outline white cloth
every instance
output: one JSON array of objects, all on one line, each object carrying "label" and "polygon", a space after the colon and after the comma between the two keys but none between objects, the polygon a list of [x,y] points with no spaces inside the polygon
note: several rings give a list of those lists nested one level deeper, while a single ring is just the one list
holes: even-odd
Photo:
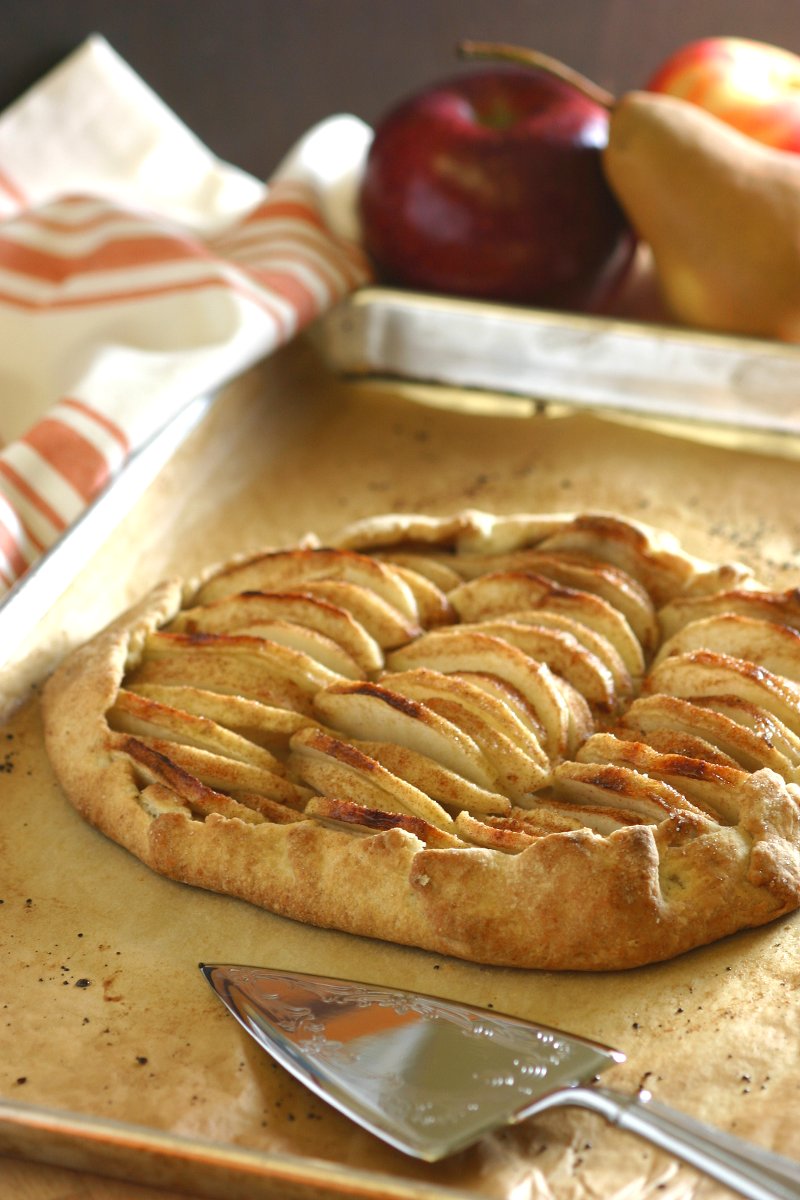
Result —
[{"label": "white cloth", "polygon": [[309,132],[277,169],[268,185],[216,158],[100,36],[93,36],[0,116],[0,593],[12,586],[100,492],[131,453],[195,397],[213,390],[280,345],[370,276],[358,242],[353,195],[372,132],[357,117],[335,116]]}]

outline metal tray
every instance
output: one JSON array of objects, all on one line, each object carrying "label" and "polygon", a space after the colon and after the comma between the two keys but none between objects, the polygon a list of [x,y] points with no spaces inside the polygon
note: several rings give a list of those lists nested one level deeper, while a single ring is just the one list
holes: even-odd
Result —
[{"label": "metal tray", "polygon": [[[615,1083],[627,1089],[644,1082],[662,1100],[788,1154],[798,1121],[796,1014],[786,982],[795,976],[800,925],[792,918],[655,967],[596,977],[491,969],[292,923],[225,897],[190,889],[153,874],[82,822],[61,797],[46,762],[34,702],[20,710],[2,730],[14,769],[0,773],[0,840],[15,848],[0,870],[0,971],[5,982],[0,1087],[0,1152],[218,1197],[304,1197],[479,1197],[500,1200],[523,1194],[637,1200],[695,1191],[697,1179],[666,1156],[633,1149],[625,1135],[573,1115],[549,1116],[437,1169],[416,1167],[316,1106],[253,1052],[199,979],[198,961],[245,961],[404,986],[565,1027],[628,1052]],[[166,574],[191,575],[207,563],[266,544],[288,544],[313,528],[323,538],[357,517],[399,508],[444,513],[465,505],[496,511],[551,511],[577,506],[630,511],[676,532],[690,549],[707,558],[746,554],[775,578],[798,578],[800,521],[792,504],[796,464],[669,439],[577,412],[562,421],[471,414],[407,404],[403,386],[337,379],[320,364],[315,348],[299,339],[225,392],[36,628],[35,656],[61,652]]]},{"label": "metal tray", "polygon": [[448,389],[460,392],[460,406],[509,411],[509,406],[538,412],[546,404],[612,412],[660,424],[694,437],[788,450],[800,433],[800,347],[766,340],[741,339],[628,320],[504,306],[370,287],[344,301],[321,322],[316,335],[330,368],[346,376],[391,379],[438,389],[433,402],[446,403]]}]

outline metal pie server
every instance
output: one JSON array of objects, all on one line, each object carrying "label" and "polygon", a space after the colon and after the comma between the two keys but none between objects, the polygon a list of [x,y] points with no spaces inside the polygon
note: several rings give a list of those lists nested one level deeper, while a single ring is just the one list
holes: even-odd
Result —
[{"label": "metal pie server", "polygon": [[551,1107],[567,1105],[592,1109],[619,1127],[642,1136],[752,1200],[799,1200],[800,1165],[702,1124],[656,1102],[645,1092],[627,1096],[595,1085],[596,1076],[626,1056],[603,1045],[484,1009],[387,987],[310,974],[239,965],[200,965],[205,978],[241,1025],[277,1061],[318,1096],[390,1145],[416,1158],[435,1162],[468,1146],[498,1127],[514,1124]]}]

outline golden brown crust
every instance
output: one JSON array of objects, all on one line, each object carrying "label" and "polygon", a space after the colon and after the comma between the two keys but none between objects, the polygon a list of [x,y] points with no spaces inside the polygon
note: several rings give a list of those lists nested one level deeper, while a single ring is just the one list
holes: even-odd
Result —
[{"label": "golden brown crust", "polygon": [[[68,798],[88,821],[150,866],[173,879],[232,895],[294,919],[488,963],[548,969],[606,970],[658,961],[789,912],[800,905],[800,807],[791,756],[793,680],[766,695],[775,711],[735,705],[702,669],[703,695],[693,695],[690,654],[635,680],[647,698],[629,719],[631,678],[622,686],[597,658],[598,648],[612,664],[638,644],[647,673],[658,652],[656,607],[691,609],[686,598],[756,588],[738,564],[710,565],[685,555],[673,538],[609,514],[494,516],[470,511],[445,519],[391,514],[346,530],[332,550],[308,540],[298,551],[267,552],[207,573],[197,584],[166,583],[64,662],[44,687],[43,705],[47,750]],[[566,646],[606,681],[594,704],[562,676]],[[338,630],[377,667],[355,679],[338,673],[353,655],[334,652]],[[486,633],[468,617],[449,634],[461,594],[488,604]],[[786,751],[755,753],[770,724],[779,722]],[[527,594],[542,597],[519,611],[519,575],[546,580]],[[269,604],[226,603],[240,588],[272,596]],[[402,651],[418,642],[436,649],[427,667]],[[681,701],[658,702],[660,678],[673,679]],[[509,556],[532,553],[503,576]],[[704,716],[691,736],[692,711]]]}]

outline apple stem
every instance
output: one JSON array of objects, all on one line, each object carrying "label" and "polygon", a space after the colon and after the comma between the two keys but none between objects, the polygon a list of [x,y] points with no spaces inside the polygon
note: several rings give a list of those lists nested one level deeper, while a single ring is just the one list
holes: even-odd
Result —
[{"label": "apple stem", "polygon": [[590,100],[609,110],[613,108],[616,102],[614,95],[579,72],[574,70],[557,59],[541,52],[509,44],[471,41],[462,41],[457,48],[460,57],[468,59],[478,58],[496,60],[502,60],[542,70],[573,86]]}]

